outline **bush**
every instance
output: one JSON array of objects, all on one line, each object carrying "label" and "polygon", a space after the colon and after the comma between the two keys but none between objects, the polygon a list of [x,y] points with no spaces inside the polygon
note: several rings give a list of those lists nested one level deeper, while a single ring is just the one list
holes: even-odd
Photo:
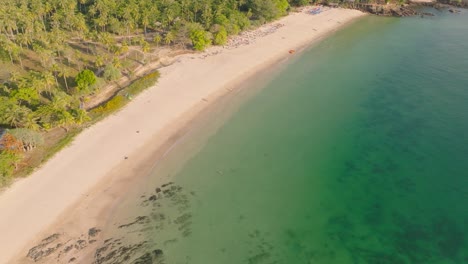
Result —
[{"label": "bush", "polygon": [[145,89],[155,84],[159,76],[159,72],[155,71],[135,81],[124,89],[110,100],[104,104],[90,111],[96,116],[101,116],[113,113],[123,107],[133,96],[138,94]]},{"label": "bush", "polygon": [[217,45],[224,45],[227,41],[227,33],[226,29],[222,26],[220,26],[218,31],[215,33],[214,44]]},{"label": "bush", "polygon": [[8,183],[11,179],[12,174],[16,168],[16,166],[17,162],[21,159],[21,155],[18,153],[11,152],[7,151],[1,151],[0,154],[0,186],[2,186]]},{"label": "bush", "polygon": [[119,109],[126,104],[125,100],[126,101],[125,97],[121,95],[117,95],[103,105],[100,106],[92,110],[92,113],[101,114],[106,114],[111,113]]},{"label": "bush", "polygon": [[35,131],[23,128],[19,128],[15,129],[7,130],[9,131],[7,132],[14,136],[17,140],[21,141],[23,148],[25,151],[29,151],[36,147],[41,145],[44,143],[44,139],[41,134]]},{"label": "bush", "polygon": [[127,87],[124,91],[124,92],[129,94],[132,95],[136,95],[138,94],[145,89],[155,84],[160,75],[158,71],[156,71],[149,74],[148,74],[141,78],[135,81]]},{"label": "bush", "polygon": [[[240,31],[241,30],[245,30],[249,28],[251,24],[249,18],[244,14],[238,11],[234,11],[230,13],[229,18],[229,20],[232,22],[228,25],[233,25],[233,29],[234,27],[236,28]],[[235,33],[231,33],[228,29],[228,33],[231,34],[236,34],[239,32]]]},{"label": "bush", "polygon": [[289,4],[286,0],[247,0],[247,5],[252,11],[254,18],[262,23],[266,21],[269,21],[279,17],[286,14]]},{"label": "bush", "polygon": [[103,76],[106,80],[111,81],[115,80],[121,77],[121,73],[119,69],[112,64],[108,64],[105,68],[104,71]]},{"label": "bush", "polygon": [[292,0],[291,3],[294,6],[301,6],[308,5],[310,2],[310,0]]},{"label": "bush", "polygon": [[195,50],[202,51],[206,48],[211,44],[211,40],[208,32],[198,29],[194,29],[190,34],[190,38],[192,42],[192,44]]},{"label": "bush", "polygon": [[85,90],[90,86],[96,83],[97,80],[95,75],[91,70],[87,69],[86,69],[82,71],[75,77],[75,81],[77,85],[80,90]]}]

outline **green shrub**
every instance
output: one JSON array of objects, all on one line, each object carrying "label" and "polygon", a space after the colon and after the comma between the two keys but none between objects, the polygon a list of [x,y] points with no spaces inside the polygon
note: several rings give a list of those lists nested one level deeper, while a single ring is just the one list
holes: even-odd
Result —
[{"label": "green shrub", "polygon": [[157,71],[150,73],[135,81],[122,91],[124,94],[128,94],[131,96],[137,95],[138,94],[147,88],[155,84],[160,75],[158,71]]},{"label": "green shrub", "polygon": [[40,133],[29,129],[23,128],[18,128],[16,129],[12,129],[7,131],[23,144],[23,147],[25,151],[29,151],[40,145],[44,144],[44,139]]},{"label": "green shrub", "polygon": [[110,100],[104,104],[90,111],[92,112],[92,113],[100,115],[104,114],[108,114],[113,112],[119,109],[123,106],[125,105],[127,99],[124,96],[120,95],[116,95]]},{"label": "green shrub", "polygon": [[203,30],[198,29],[194,29],[190,34],[190,39],[195,50],[202,51],[208,47],[211,43],[211,39],[209,35],[209,32],[207,32]]},{"label": "green shrub", "polygon": [[312,1],[308,0],[293,0],[291,1],[290,1],[293,6],[302,6],[307,5]]},{"label": "green shrub", "polygon": [[2,186],[8,183],[11,179],[12,174],[14,171],[16,167],[17,162],[21,159],[21,154],[8,151],[1,151],[0,154],[0,186]]},{"label": "green shrub", "polygon": [[96,83],[97,79],[95,75],[91,70],[87,69],[86,69],[82,71],[75,77],[75,81],[77,85],[80,90],[86,90],[92,85]]},{"label": "green shrub", "polygon": [[227,33],[226,29],[222,26],[220,26],[218,31],[215,33],[214,44],[217,45],[222,45],[226,44],[227,40]]},{"label": "green shrub", "polygon": [[115,80],[121,77],[121,73],[119,69],[112,64],[108,64],[105,68],[104,71],[103,76],[106,80],[111,81]]}]

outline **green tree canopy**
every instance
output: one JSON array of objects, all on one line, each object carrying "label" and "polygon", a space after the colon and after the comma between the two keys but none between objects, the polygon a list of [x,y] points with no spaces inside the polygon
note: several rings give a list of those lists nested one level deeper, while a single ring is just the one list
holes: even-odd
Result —
[{"label": "green tree canopy", "polygon": [[193,29],[190,34],[190,38],[192,42],[192,44],[195,50],[201,51],[208,47],[210,44],[211,46],[211,40],[209,32],[207,32],[201,29]]},{"label": "green tree canopy", "polygon": [[222,45],[226,44],[227,40],[227,32],[224,26],[220,26],[216,33],[215,32],[214,40],[214,44],[217,45]]},{"label": "green tree canopy", "polygon": [[86,69],[82,71],[76,76],[75,81],[77,85],[80,90],[85,90],[89,88],[92,85],[96,83],[97,79],[95,75],[91,70],[87,69]]},{"label": "green tree canopy", "polygon": [[121,77],[121,73],[119,69],[112,64],[109,64],[105,67],[103,76],[106,80],[110,81],[115,80]]}]

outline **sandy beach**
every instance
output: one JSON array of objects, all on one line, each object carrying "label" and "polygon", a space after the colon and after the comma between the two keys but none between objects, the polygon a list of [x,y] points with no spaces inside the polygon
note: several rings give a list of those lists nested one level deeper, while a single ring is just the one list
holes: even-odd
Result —
[{"label": "sandy beach", "polygon": [[[76,138],[71,145],[62,151],[27,178],[19,180],[0,195],[0,263],[34,263],[31,258],[25,256],[31,248],[38,244],[43,238],[55,233],[66,234],[65,237],[78,237],[82,234],[88,234],[90,228],[103,225],[112,214],[114,206],[126,192],[128,188],[138,180],[138,176],[151,172],[155,156],[161,155],[167,150],[190,120],[217,98],[229,92],[251,76],[282,59],[300,55],[299,53],[290,54],[289,50],[297,50],[319,40],[364,14],[356,10],[338,9],[330,9],[318,15],[311,15],[305,12],[292,13],[286,17],[253,31],[244,33],[229,42],[226,47],[213,47],[202,53],[181,55],[173,65],[160,69],[161,77],[156,85],[138,96],[124,109],[87,129]],[[91,263],[86,261],[93,254],[92,247],[88,247],[74,263]],[[42,258],[37,263],[67,263],[70,258]]]}]

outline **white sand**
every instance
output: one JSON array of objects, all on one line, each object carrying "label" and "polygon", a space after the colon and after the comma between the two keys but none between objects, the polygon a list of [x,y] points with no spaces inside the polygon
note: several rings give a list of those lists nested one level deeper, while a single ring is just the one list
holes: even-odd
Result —
[{"label": "white sand", "polygon": [[363,14],[355,10],[333,9],[315,16],[304,13],[294,13],[276,22],[284,25],[272,33],[258,38],[252,43],[229,49],[215,47],[202,54],[183,55],[178,62],[161,70],[162,76],[156,86],[146,91],[135,99],[125,109],[89,128],[79,135],[70,146],[63,150],[29,177],[18,181],[12,186],[0,195],[0,263],[16,263],[18,255],[24,257],[30,247],[46,234],[50,234],[66,221],[78,234],[104,220],[112,212],[104,210],[117,201],[120,193],[125,191],[126,184],[131,181],[135,171],[148,156],[161,146],[183,125],[186,120],[208,104],[205,98],[211,101],[217,96],[227,91],[225,87],[235,87],[235,85],[282,58],[292,56],[287,52],[291,49],[298,49],[321,38]]}]

